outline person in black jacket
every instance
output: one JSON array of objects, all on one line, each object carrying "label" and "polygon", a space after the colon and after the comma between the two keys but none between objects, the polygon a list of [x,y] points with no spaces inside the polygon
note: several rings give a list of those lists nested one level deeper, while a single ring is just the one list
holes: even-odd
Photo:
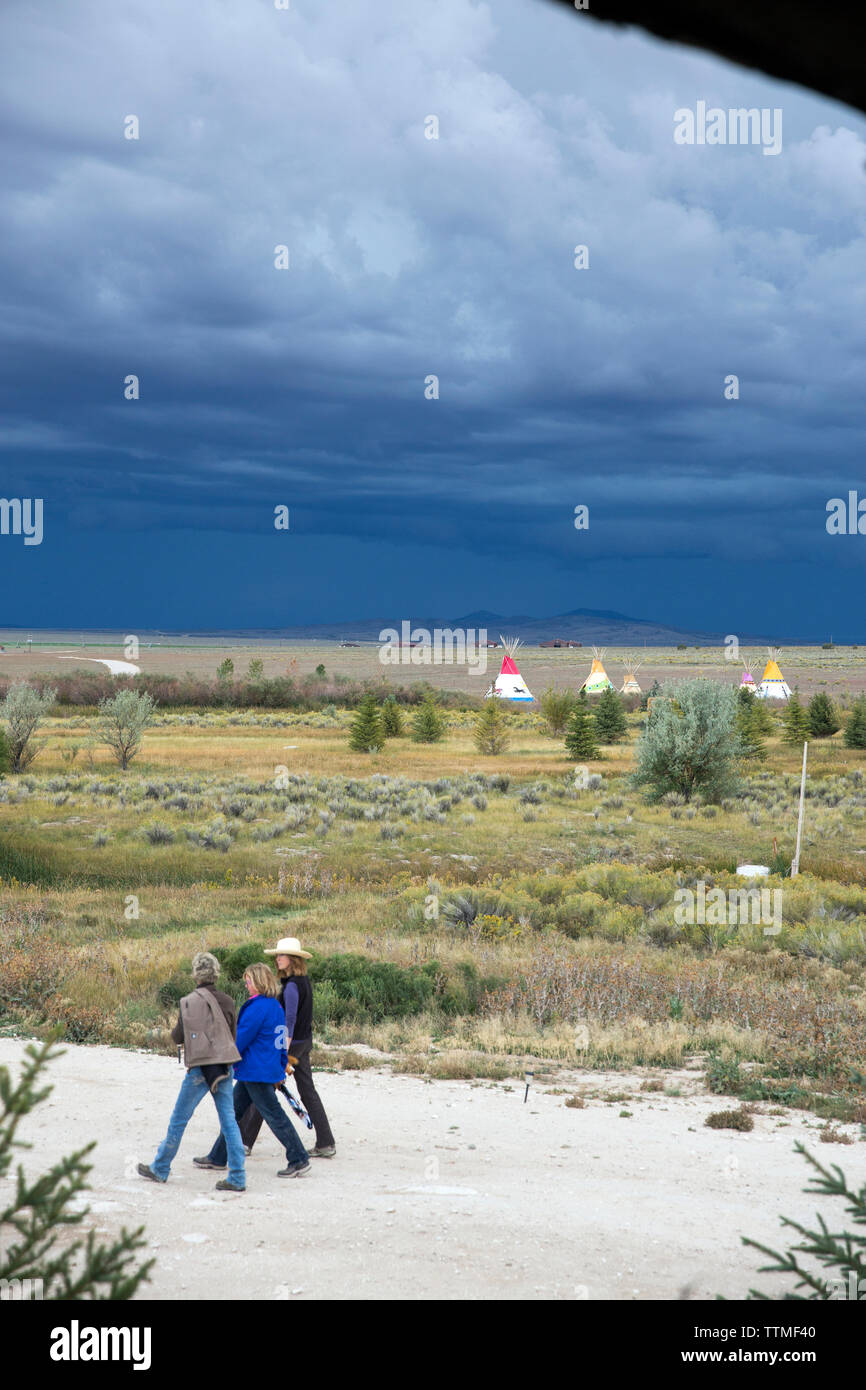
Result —
[{"label": "person in black jacket", "polygon": [[[336,1152],[335,1142],[324,1107],[314,1084],[310,1061],[313,1014],[312,986],[307,974],[306,962],[312,954],[303,950],[297,938],[282,938],[275,947],[264,952],[273,957],[282,983],[280,999],[285,1013],[288,1054],[294,1059],[294,1073],[302,1105],[306,1108],[315,1128],[316,1144],[309,1152],[310,1157],[332,1158]],[[262,1116],[251,1106],[242,1118],[240,1127],[244,1144],[249,1154],[261,1128]]]}]

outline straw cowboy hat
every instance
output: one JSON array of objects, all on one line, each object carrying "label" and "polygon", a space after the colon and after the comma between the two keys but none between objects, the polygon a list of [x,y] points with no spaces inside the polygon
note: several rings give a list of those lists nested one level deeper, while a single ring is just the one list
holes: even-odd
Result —
[{"label": "straw cowboy hat", "polygon": [[265,949],[264,954],[271,956],[282,954],[302,957],[308,959],[312,959],[312,953],[303,950],[297,938],[282,938],[277,943],[276,947],[272,949]]}]

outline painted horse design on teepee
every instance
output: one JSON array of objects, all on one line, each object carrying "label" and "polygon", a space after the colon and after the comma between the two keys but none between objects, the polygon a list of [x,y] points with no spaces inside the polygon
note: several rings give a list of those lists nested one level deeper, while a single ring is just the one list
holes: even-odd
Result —
[{"label": "painted horse design on teepee", "polygon": [[505,653],[499,675],[487,691],[486,698],[494,697],[519,702],[533,702],[534,698],[524,682],[514,658],[515,653],[520,644],[520,638],[501,638]]}]

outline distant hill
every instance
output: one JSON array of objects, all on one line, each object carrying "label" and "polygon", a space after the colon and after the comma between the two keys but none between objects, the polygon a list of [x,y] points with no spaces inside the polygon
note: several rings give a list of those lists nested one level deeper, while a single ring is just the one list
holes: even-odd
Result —
[{"label": "distant hill", "polygon": [[[613,610],[577,609],[544,618],[525,614],[508,615],[482,609],[457,616],[412,616],[412,629],[486,629],[490,640],[498,640],[500,634],[519,637],[524,643],[532,645],[558,638],[583,644],[625,647],[662,646],[720,646],[724,641],[725,633],[677,628],[655,620],[635,618]],[[403,619],[391,616],[270,628],[250,628],[175,630],[136,629],[141,640],[147,643],[165,641],[189,646],[247,642],[290,641],[300,642],[335,641],[377,642],[381,631],[390,627],[400,632]],[[107,644],[118,642],[118,631],[79,628],[31,633],[36,642],[61,644],[104,639]],[[744,645],[811,645],[824,639],[813,637],[739,632],[737,636]],[[28,630],[2,626],[0,636],[14,645],[21,643]],[[847,640],[837,636],[837,645]]]},{"label": "distant hill", "polygon": [[[497,641],[500,634],[519,637],[527,644],[558,638],[580,642],[585,645],[644,646],[674,646],[684,642],[690,645],[716,646],[722,643],[726,634],[675,628],[656,621],[635,618],[610,610],[577,609],[549,617],[537,617],[525,614],[505,615],[484,609],[456,616],[418,616],[412,618],[412,628],[475,629],[486,628],[489,638]],[[296,640],[332,640],[377,641],[381,630],[388,628],[400,629],[402,618],[346,620],[336,623],[289,626],[276,630],[245,630],[242,635],[248,639],[255,636]],[[743,643],[764,644],[769,640],[766,635],[740,633],[739,638]]]}]

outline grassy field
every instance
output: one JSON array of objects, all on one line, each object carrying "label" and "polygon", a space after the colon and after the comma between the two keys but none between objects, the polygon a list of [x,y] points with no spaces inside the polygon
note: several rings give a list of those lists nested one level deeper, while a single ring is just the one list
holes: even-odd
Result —
[{"label": "grassy field", "polygon": [[629,715],[629,739],[591,765],[591,786],[580,789],[562,743],[547,735],[536,712],[512,712],[510,750],[491,759],[473,749],[471,712],[452,712],[444,742],[423,746],[401,736],[374,757],[349,752],[347,713],[164,712],[129,772],[120,773],[104,749],[85,746],[88,713],[53,719],[43,732],[45,746],[29,773],[0,782],[0,1018],[11,1028],[62,1026],[70,1039],[164,1048],[195,950],[218,947],[229,987],[240,993],[243,965],[279,934],[300,935],[314,952],[320,1061],[363,1066],[367,1047],[390,1054],[395,1068],[451,1077],[517,1074],[531,1059],[555,1067],[678,1066],[698,1054],[713,1088],[750,1099],[807,1106],[831,1118],[866,1120],[861,1068],[866,958],[866,755],[842,748],[841,736],[812,743],[801,876],[767,880],[782,893],[782,930],[769,936],[760,922],[678,927],[673,894],[682,887],[736,887],[738,862],[776,864],[793,853],[800,757],[772,736],[763,760],[743,765],[741,794],[719,806],[648,803],[628,782],[643,715]]},{"label": "grassy field", "polygon": [[[384,680],[398,687],[422,678],[438,688],[453,690],[467,696],[482,697],[501,666],[502,649],[488,651],[486,670],[453,663],[425,665],[382,665],[377,646],[340,647],[337,643],[249,643],[238,644],[141,646],[136,662],[144,673],[212,677],[222,660],[232,659],[238,677],[246,672],[251,660],[261,659],[266,677],[289,675],[297,678],[311,675],[320,664],[352,680]],[[606,648],[605,666],[616,686],[622,686],[628,656],[636,653],[640,660],[639,681],[645,690],[658,681],[708,675],[726,682],[740,679],[741,665],[727,661],[722,647],[623,649]],[[808,697],[820,688],[836,699],[866,690],[866,649],[843,647],[826,650],[820,647],[785,648],[779,661],[789,685]],[[32,649],[15,645],[21,638],[0,632],[0,678],[27,679],[37,674],[68,675],[75,670],[99,671],[98,658],[125,659],[121,638],[113,644],[83,646],[74,641],[34,641]],[[590,670],[592,649],[543,649],[531,645],[520,651],[520,670],[536,698],[549,686],[577,689]],[[760,680],[767,657],[765,649],[750,647],[755,679]]]}]

